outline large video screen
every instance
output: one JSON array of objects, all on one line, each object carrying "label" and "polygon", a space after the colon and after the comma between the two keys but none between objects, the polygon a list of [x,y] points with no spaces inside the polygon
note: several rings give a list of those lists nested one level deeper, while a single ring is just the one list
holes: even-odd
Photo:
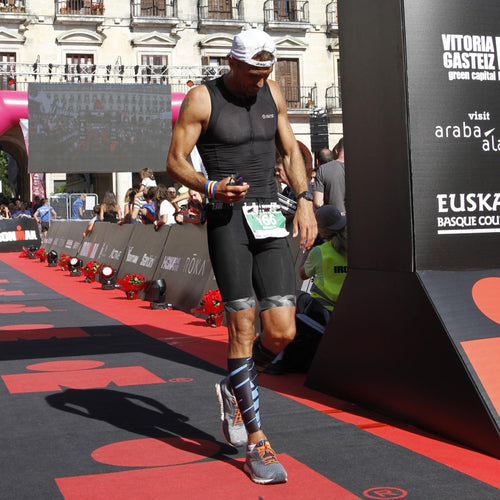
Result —
[{"label": "large video screen", "polygon": [[154,171],[164,171],[171,138],[172,127],[171,90],[169,85],[82,84],[68,84],[30,83],[28,91],[29,135],[29,172],[117,172],[136,171],[147,166]]}]

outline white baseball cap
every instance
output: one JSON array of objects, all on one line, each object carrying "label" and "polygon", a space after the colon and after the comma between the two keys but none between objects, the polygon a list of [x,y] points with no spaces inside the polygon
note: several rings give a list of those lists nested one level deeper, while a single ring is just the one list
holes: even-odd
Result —
[{"label": "white baseball cap", "polygon": [[[276,48],[273,40],[270,35],[263,31],[255,29],[250,29],[240,33],[234,37],[231,50],[228,55],[231,55],[235,59],[246,63],[253,66],[267,68],[273,65],[276,60]],[[273,55],[273,59],[266,61],[259,61],[252,58],[261,51],[267,51]]]}]

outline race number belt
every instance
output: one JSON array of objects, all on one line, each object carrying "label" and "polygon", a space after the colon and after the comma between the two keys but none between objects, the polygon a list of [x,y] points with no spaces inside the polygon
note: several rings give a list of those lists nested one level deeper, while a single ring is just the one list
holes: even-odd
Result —
[{"label": "race number belt", "polygon": [[286,221],[281,211],[278,203],[263,204],[254,203],[250,204],[245,204],[242,208],[248,225],[256,239],[262,239],[272,237],[285,237],[289,234],[286,228]]}]

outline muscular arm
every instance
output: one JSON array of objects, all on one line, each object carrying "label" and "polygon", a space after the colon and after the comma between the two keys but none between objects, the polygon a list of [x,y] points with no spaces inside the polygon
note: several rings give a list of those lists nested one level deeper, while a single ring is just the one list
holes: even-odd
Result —
[{"label": "muscular arm", "polygon": [[[206,180],[203,175],[195,171],[188,158],[202,132],[207,126],[211,110],[210,96],[204,84],[191,90],[183,101],[177,122],[174,129],[170,148],[167,159],[167,172],[174,179],[186,186],[204,194]],[[228,203],[233,203],[244,198],[249,186],[232,186],[227,184],[231,178],[227,177],[218,183],[215,190],[215,195],[218,200]]]},{"label": "muscular arm", "polygon": [[[277,83],[272,81],[268,81],[275,102],[278,110],[278,123],[276,141],[277,147],[283,159],[283,163],[287,177],[293,190],[296,195],[308,190],[308,186],[304,163],[301,152],[290,125],[287,115],[286,103]],[[312,204],[309,200],[299,199],[297,208],[293,223],[293,237],[300,235],[300,245],[307,249],[311,248],[317,236],[317,227]]]}]

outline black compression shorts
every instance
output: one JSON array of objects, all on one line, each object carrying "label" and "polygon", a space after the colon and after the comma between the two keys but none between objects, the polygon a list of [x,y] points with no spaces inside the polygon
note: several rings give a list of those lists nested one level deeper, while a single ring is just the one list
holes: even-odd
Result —
[{"label": "black compression shorts", "polygon": [[255,239],[248,226],[241,208],[224,204],[224,208],[216,209],[212,206],[208,207],[207,224],[208,244],[212,265],[226,312],[234,312],[255,307],[254,292],[262,311],[275,307],[295,306],[295,271],[287,238],[275,238]]}]

